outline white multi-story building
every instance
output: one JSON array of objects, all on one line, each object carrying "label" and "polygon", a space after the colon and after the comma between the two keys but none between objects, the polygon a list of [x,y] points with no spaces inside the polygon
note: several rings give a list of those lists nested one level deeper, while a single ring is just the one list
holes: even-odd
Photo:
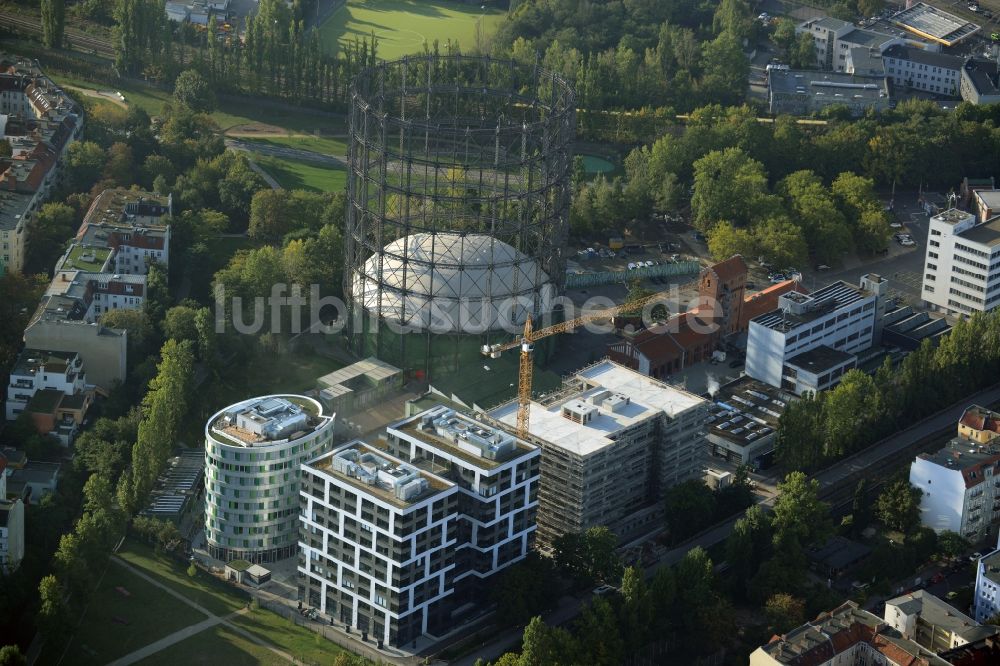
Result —
[{"label": "white multi-story building", "polygon": [[250,399],[231,406],[213,415],[205,427],[206,500],[205,533],[210,555],[227,562],[241,558],[256,563],[272,562],[294,556],[297,548],[300,468],[302,464],[331,448],[334,426],[333,416],[324,415],[321,403],[306,397],[275,395]]},{"label": "white multi-story building", "polygon": [[87,383],[82,361],[78,354],[71,352],[45,351],[27,348],[20,353],[11,371],[8,387],[5,414],[7,420],[14,420],[24,413],[28,414],[39,433],[54,436],[66,447],[71,443],[83,421],[94,398],[94,388]]},{"label": "white multi-story building", "polygon": [[746,367],[747,375],[772,386],[800,394],[806,391],[818,391],[834,386],[845,372],[856,365],[855,353],[869,348],[881,339],[880,321],[884,312],[884,293],[888,282],[878,274],[868,274],[862,277],[858,287],[839,280],[811,294],[790,293],[780,296],[778,309],[751,319],[748,333]]},{"label": "white multi-story building", "polygon": [[854,24],[832,17],[826,16],[808,20],[796,27],[796,34],[808,34],[813,38],[816,49],[817,65],[822,69],[843,72],[850,72],[850,58],[852,49],[860,48],[880,54],[892,46],[901,45],[912,46],[930,51],[940,51],[940,45],[914,36],[905,35],[901,31],[890,29],[897,34],[891,34],[858,28]]},{"label": "white multi-story building", "polygon": [[968,315],[974,312],[988,312],[1000,305],[1000,217],[978,224],[974,214],[952,208],[930,218],[929,231],[921,298],[929,306],[951,315]]},{"label": "white multi-story building", "polygon": [[998,538],[997,548],[985,556],[981,557],[977,564],[977,573],[973,601],[974,616],[977,621],[982,623],[1000,614],[1000,538]]},{"label": "white multi-story building", "polygon": [[[530,404],[529,440],[542,448],[537,541],[546,548],[561,534],[582,532],[593,526],[603,525],[625,538],[646,532],[662,523],[662,492],[683,481],[702,477],[708,446],[703,429],[710,403],[701,397],[649,377],[611,361],[604,361],[579,371],[564,381],[562,388]],[[488,416],[504,428],[515,429],[518,404],[514,400],[491,411]]]},{"label": "white multi-story building", "polygon": [[456,548],[456,596],[459,602],[473,601],[483,590],[479,582],[526,556],[533,544],[535,532],[541,451],[538,446],[520,440],[505,431],[443,406],[438,406],[387,427],[388,451],[403,460],[435,472],[459,486],[459,542]]},{"label": "white multi-story building", "polygon": [[453,482],[399,460],[382,450],[356,440],[308,462],[302,468],[300,553],[298,570],[301,583],[300,598],[326,615],[382,643],[397,646],[408,644],[419,636],[444,634],[453,627],[452,613],[455,607],[456,549],[460,541],[459,518],[459,487]]},{"label": "white multi-story building", "polygon": [[167,222],[172,214],[172,195],[163,197],[150,192],[119,189],[104,190],[91,205],[78,232],[74,243],[56,268],[75,268],[80,254],[89,252],[105,258],[102,270],[110,273],[134,275],[147,275],[150,263],[156,262],[166,270],[169,265],[169,250],[171,227]]},{"label": "white multi-story building", "polygon": [[920,509],[922,524],[937,531],[953,531],[973,542],[981,541],[990,531],[991,527],[1000,517],[1000,447],[993,443],[1000,431],[1000,415],[982,407],[972,406],[965,411],[958,424],[958,436],[934,454],[921,453],[910,466],[910,483],[923,492]]},{"label": "white multi-story building", "polygon": [[948,54],[932,52],[925,49],[893,44],[881,54],[886,75],[894,85],[907,87],[918,90],[958,97],[960,93],[961,72],[967,58]]},{"label": "white multi-story building", "polygon": [[17,569],[24,556],[24,505],[20,499],[7,500],[7,458],[0,452],[0,573],[8,574]]}]

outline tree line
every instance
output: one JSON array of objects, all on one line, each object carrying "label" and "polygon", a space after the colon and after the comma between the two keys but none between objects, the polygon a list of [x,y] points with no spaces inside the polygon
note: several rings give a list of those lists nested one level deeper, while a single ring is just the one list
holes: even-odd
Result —
[{"label": "tree line", "polygon": [[776,442],[776,457],[787,469],[815,470],[862,449],[897,431],[899,425],[917,420],[993,384],[1000,367],[1000,311],[957,320],[949,334],[942,336],[936,346],[926,339],[896,367],[889,358],[872,376],[856,369],[846,373],[838,387],[790,403],[779,421]]}]

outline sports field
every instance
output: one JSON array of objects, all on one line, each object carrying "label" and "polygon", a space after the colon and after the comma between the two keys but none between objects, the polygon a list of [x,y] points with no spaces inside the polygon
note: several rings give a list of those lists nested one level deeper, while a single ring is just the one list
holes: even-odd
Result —
[{"label": "sports field", "polygon": [[345,6],[335,11],[320,29],[324,44],[330,51],[336,43],[343,45],[371,36],[373,32],[378,40],[377,57],[389,60],[410,54],[421,53],[425,42],[430,46],[436,38],[442,46],[449,40],[458,42],[463,52],[471,52],[476,44],[477,24],[481,22],[483,35],[489,35],[504,18],[504,11],[491,7],[492,2],[469,4],[439,0],[348,0]]}]

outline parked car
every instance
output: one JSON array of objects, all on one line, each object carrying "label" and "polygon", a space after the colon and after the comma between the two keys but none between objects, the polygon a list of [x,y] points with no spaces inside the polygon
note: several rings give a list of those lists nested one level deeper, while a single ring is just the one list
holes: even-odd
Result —
[{"label": "parked car", "polygon": [[977,562],[981,559],[982,555],[982,553],[980,552],[976,552],[969,556],[969,561],[972,562]]},{"label": "parked car", "polygon": [[656,265],[654,261],[648,260],[644,262],[645,267],[652,267],[655,265]]},{"label": "parked car", "polygon": [[822,272],[830,270],[829,266],[824,264],[820,264],[815,267],[818,272]]},{"label": "parked car", "polygon": [[633,270],[637,268],[637,264],[633,262],[629,262],[627,265],[627,270]]},{"label": "parked car", "polygon": [[769,279],[772,284],[777,284],[786,281],[788,278],[784,274],[778,273],[768,275]]},{"label": "parked car", "polygon": [[605,596],[617,592],[616,588],[610,585],[601,585],[593,590],[593,594],[596,596]]}]

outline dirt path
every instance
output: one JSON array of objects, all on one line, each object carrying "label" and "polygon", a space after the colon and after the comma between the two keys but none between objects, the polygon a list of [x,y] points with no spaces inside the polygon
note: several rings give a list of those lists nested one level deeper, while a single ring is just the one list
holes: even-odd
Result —
[{"label": "dirt path", "polygon": [[62,86],[67,89],[81,94],[88,97],[104,100],[112,103],[127,110],[128,104],[120,99],[117,92],[95,90],[69,85]]}]

